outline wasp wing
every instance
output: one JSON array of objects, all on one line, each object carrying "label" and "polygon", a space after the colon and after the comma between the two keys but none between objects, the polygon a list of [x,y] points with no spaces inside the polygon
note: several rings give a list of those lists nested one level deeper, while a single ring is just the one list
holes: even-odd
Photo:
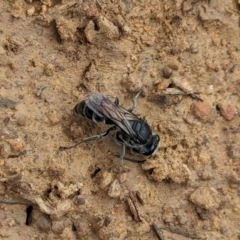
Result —
[{"label": "wasp wing", "polygon": [[99,94],[101,93],[91,92],[89,96],[85,101],[88,107],[98,115],[100,116],[104,116],[109,119],[113,121],[116,125],[128,134],[132,138],[136,137],[136,133],[133,130],[129,122],[129,120],[139,120],[139,118],[135,115],[134,114],[129,112],[123,108],[117,105],[114,101],[115,97]]},{"label": "wasp wing", "polygon": [[103,114],[110,119],[120,128],[126,132],[130,137],[134,138],[136,137],[136,133],[133,131],[132,127],[129,122],[129,120],[139,120],[136,116],[130,113],[121,107],[114,104],[108,99],[104,99],[102,107]]},{"label": "wasp wing", "polygon": [[85,100],[86,105],[95,113],[100,117],[104,117],[104,116],[101,110],[98,106],[100,106],[102,102],[103,98],[103,95],[96,92],[91,92]]}]

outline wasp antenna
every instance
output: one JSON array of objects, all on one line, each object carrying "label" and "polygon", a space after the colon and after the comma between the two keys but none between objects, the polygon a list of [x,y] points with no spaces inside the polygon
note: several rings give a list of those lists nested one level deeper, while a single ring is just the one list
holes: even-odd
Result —
[{"label": "wasp antenna", "polygon": [[61,151],[70,149],[75,147],[81,144],[82,143],[86,142],[87,141],[82,141],[75,144],[76,145],[68,146],[60,146],[59,149]]},{"label": "wasp antenna", "polygon": [[139,91],[135,96],[132,101],[133,101],[133,106],[127,110],[130,112],[132,112],[137,106],[137,100],[139,96],[142,92],[143,91]]},{"label": "wasp antenna", "polygon": [[77,86],[84,88],[86,90],[88,90],[86,91],[91,93],[93,91],[89,88],[88,87],[84,82],[82,83],[81,83]]},{"label": "wasp antenna", "polygon": [[81,141],[76,143],[75,145],[63,147],[64,146],[60,146],[59,149],[60,151],[70,149],[75,147],[81,144],[82,143],[90,142],[96,140],[100,139],[107,136],[110,132],[116,130],[116,126],[113,126],[111,127],[101,134],[93,136],[86,138]]}]

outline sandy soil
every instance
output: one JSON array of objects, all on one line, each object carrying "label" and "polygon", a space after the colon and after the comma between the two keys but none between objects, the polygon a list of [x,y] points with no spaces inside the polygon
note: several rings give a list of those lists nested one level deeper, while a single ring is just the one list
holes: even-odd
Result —
[{"label": "sandy soil", "polygon": [[[190,239],[240,239],[240,162],[240,119],[239,95],[240,89],[240,2],[236,0],[217,1],[177,0],[173,1],[119,0],[74,1],[60,0],[1,0],[0,5],[0,149],[0,239],[7,239]],[[146,119],[152,128],[161,138],[161,146],[157,154],[141,165],[124,160],[124,171],[121,171],[121,162],[115,155],[121,152],[121,147],[114,142],[114,133],[104,139],[82,145],[66,151],[59,151],[59,146],[68,146],[81,139],[103,132],[108,127],[74,115],[71,109],[87,95],[88,90],[100,92],[119,97],[120,103],[125,108],[131,107],[133,98],[138,91],[142,91],[135,113]],[[128,150],[126,157],[135,158]],[[156,226],[162,235],[157,235]]]}]

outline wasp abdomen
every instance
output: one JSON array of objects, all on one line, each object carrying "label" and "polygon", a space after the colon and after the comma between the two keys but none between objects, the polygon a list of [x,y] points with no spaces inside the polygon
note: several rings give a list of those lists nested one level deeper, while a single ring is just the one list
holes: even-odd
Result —
[{"label": "wasp abdomen", "polygon": [[114,124],[111,120],[105,117],[100,116],[91,109],[86,105],[85,101],[82,101],[74,107],[74,112],[78,115],[80,115],[96,122],[101,122],[107,124]]}]

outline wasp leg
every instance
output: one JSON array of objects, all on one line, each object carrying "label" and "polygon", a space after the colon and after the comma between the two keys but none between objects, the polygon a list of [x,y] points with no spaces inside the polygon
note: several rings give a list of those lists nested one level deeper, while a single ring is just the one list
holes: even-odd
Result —
[{"label": "wasp leg", "polygon": [[[135,159],[127,158],[129,157],[124,157],[123,160],[125,160],[136,163],[142,163],[146,162],[146,159],[137,160]],[[117,155],[113,155],[118,158],[121,156]]]},{"label": "wasp leg", "polygon": [[126,147],[124,143],[122,145],[122,151],[120,156],[121,162],[121,168],[123,168],[123,161],[126,151]]},{"label": "wasp leg", "polygon": [[116,130],[117,127],[115,126],[113,126],[106,131],[101,134],[86,138],[79,142],[71,146],[67,146],[67,147],[60,146],[59,150],[65,150],[73,148],[83,143],[92,141],[100,139],[107,136],[110,132]]},{"label": "wasp leg", "polygon": [[120,156],[121,162],[121,170],[122,172],[123,165],[123,161],[125,156],[126,150],[126,146],[124,142],[123,141],[120,136],[122,134],[119,132],[116,133],[116,138],[118,142],[118,143],[122,145],[122,151]]},{"label": "wasp leg", "polygon": [[124,142],[123,141],[120,136],[122,134],[119,132],[117,132],[116,137],[118,143],[122,145],[122,151],[120,156],[121,162],[121,170],[122,172],[123,165],[123,161],[126,151],[126,146]]},{"label": "wasp leg", "polygon": [[131,112],[136,108],[137,104],[137,99],[139,96],[141,92],[138,92],[134,98],[133,99],[133,106],[127,110],[129,111],[130,112]]},{"label": "wasp leg", "polygon": [[117,132],[116,134],[116,138],[117,142],[123,146],[122,149],[121,155],[120,156],[118,155],[113,155],[116,157],[120,157],[120,158],[122,162],[122,168],[123,166],[123,160],[125,160],[137,163],[142,163],[146,161],[146,159],[138,160],[133,159],[125,157],[125,154],[126,146],[120,136],[121,135],[120,132]]},{"label": "wasp leg", "polygon": [[116,97],[114,102],[116,106],[119,106],[119,99],[120,98]]},{"label": "wasp leg", "polygon": [[123,165],[123,160],[126,158],[124,158],[126,151],[126,145],[121,141],[118,142],[122,145],[122,151],[120,156],[116,156],[116,157],[120,157],[121,163],[121,170],[120,170],[122,173]]},{"label": "wasp leg", "polygon": [[96,119],[96,115],[93,111],[92,117],[92,121],[97,122]]},{"label": "wasp leg", "polygon": [[94,112],[93,111],[91,120],[96,123],[98,122],[102,122],[102,123],[106,124],[106,118],[104,117],[100,117]]}]

